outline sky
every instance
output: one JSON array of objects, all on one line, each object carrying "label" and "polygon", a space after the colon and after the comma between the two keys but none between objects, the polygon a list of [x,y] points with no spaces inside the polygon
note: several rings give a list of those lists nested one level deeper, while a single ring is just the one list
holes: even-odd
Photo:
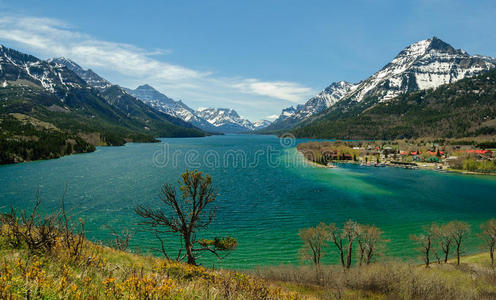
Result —
[{"label": "sky", "polygon": [[34,55],[42,59],[64,56],[75,61],[84,68],[90,68],[113,83],[130,88],[147,83],[175,100],[181,100],[193,108],[204,107],[233,107],[241,116],[251,120],[274,119],[286,107],[303,103],[334,81],[359,82],[376,72],[391,60],[405,47],[414,42],[436,36],[455,47],[463,49],[472,54],[481,54],[496,57],[496,1],[425,0],[413,1],[384,0],[336,1],[251,0],[155,1],[62,1],[0,0],[0,44]]}]

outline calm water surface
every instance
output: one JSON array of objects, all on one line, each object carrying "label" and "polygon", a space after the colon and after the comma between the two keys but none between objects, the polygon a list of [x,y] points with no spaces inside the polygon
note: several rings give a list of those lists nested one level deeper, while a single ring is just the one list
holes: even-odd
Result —
[{"label": "calm water surface", "polygon": [[[219,265],[231,268],[249,268],[259,265],[276,265],[284,263],[298,263],[297,251],[301,244],[297,235],[298,229],[314,225],[320,222],[334,222],[340,224],[350,218],[361,222],[379,226],[390,241],[387,246],[386,255],[404,258],[416,257],[414,246],[409,240],[409,234],[418,233],[423,225],[436,221],[441,222],[456,219],[470,222],[475,231],[481,222],[496,216],[496,177],[458,175],[419,170],[346,166],[336,169],[316,168],[304,164],[291,141],[281,141],[273,136],[228,135],[203,138],[165,139],[159,144],[128,144],[123,147],[99,147],[96,152],[65,157],[60,159],[4,166],[0,166],[0,210],[6,210],[10,204],[23,208],[32,206],[36,190],[39,189],[46,211],[58,206],[66,183],[68,187],[66,202],[85,220],[90,238],[96,240],[107,240],[110,235],[104,224],[120,229],[125,227],[134,228],[139,220],[132,211],[137,204],[158,205],[158,195],[162,183],[175,183],[186,168],[197,169],[210,173],[219,192],[216,202],[218,209],[217,220],[206,237],[217,235],[232,235],[238,239],[239,247]],[[149,234],[138,232],[131,247],[145,252],[158,245]],[[467,241],[467,252],[474,252],[479,249],[475,238]],[[217,261],[205,257],[203,263],[210,264]],[[168,241],[173,245],[177,238],[172,238]],[[333,261],[335,256],[330,255],[326,260]]]}]

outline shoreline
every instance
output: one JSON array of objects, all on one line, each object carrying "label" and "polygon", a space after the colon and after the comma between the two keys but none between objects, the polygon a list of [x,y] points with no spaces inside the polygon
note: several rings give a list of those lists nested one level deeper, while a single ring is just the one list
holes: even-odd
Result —
[{"label": "shoreline", "polygon": [[[340,168],[335,164],[347,164],[358,165],[368,167],[377,167],[379,168],[384,167],[388,167],[406,169],[412,169],[410,168],[406,168],[399,165],[391,165],[391,163],[384,162],[382,166],[372,165],[365,165],[355,161],[336,161],[330,162],[331,166],[327,165],[323,165],[310,160],[305,157],[302,152],[301,153],[297,148],[297,152],[303,157],[303,159],[308,165],[320,168],[327,168],[331,169]],[[423,166],[417,163],[414,170],[424,170],[433,171],[441,173],[448,173],[464,175],[492,176],[496,176],[496,173],[486,173],[470,171],[453,169],[447,168],[449,169],[437,169],[434,167],[427,166]]]}]

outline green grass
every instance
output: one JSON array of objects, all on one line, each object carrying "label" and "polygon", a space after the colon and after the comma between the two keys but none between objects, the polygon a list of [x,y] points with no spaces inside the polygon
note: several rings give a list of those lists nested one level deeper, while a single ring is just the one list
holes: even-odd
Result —
[{"label": "green grass", "polygon": [[13,247],[8,243],[9,235],[8,229],[4,225],[0,239],[0,299],[19,299],[23,298],[38,299],[297,299],[297,293],[277,284],[238,272],[209,269],[145,255],[139,255],[96,244],[85,240],[82,254],[78,257],[71,256],[60,239],[54,249],[48,253],[35,252],[28,250],[26,246]]}]

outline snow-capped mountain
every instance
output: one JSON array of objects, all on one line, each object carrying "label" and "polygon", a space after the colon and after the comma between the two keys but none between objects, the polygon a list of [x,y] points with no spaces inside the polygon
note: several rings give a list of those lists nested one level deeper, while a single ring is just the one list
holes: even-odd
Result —
[{"label": "snow-capped mountain", "polygon": [[192,124],[193,125],[199,128],[207,131],[218,132],[217,128],[196,114],[196,112],[180,100],[176,101],[161,93],[148,84],[138,86],[135,90],[128,89],[124,89],[130,94],[159,111],[174,116]]},{"label": "snow-capped mountain", "polygon": [[40,86],[50,93],[56,93],[62,95],[71,88],[80,88],[86,86],[86,83],[74,73],[69,70],[62,65],[50,63],[37,58],[0,45],[0,81],[3,87],[13,84],[18,85],[32,83]]},{"label": "snow-capped mountain", "polygon": [[298,105],[297,108],[296,108],[292,106],[283,109],[280,115],[272,124],[276,124],[279,123],[279,122],[291,117],[292,116],[297,112],[298,108],[302,107],[302,105]]},{"label": "snow-capped mountain", "polygon": [[271,124],[271,122],[263,119],[264,120],[258,120],[254,122],[252,122],[254,129],[255,130],[257,130],[265,128]]},{"label": "snow-capped mountain", "polygon": [[412,44],[404,49],[389,63],[380,70],[365,80],[353,85],[343,81],[332,84],[319,94],[297,108],[294,114],[290,115],[284,110],[280,117],[268,129],[282,129],[291,127],[327,109],[348,109],[358,103],[365,109],[376,103],[389,100],[407,92],[432,88],[445,84],[452,83],[464,78],[473,76],[495,67],[496,59],[491,57],[476,55],[472,56],[463,50],[456,50],[450,45],[437,38],[433,37]]},{"label": "snow-capped mountain", "polygon": [[255,126],[247,119],[242,119],[235,110],[227,108],[199,108],[196,112],[197,115],[204,119],[217,128],[222,132],[229,133],[245,132],[254,130]]},{"label": "snow-capped mountain", "polygon": [[359,102],[369,97],[376,97],[379,102],[387,100],[409,91],[420,90],[435,88],[441,85],[455,82],[466,77],[470,77],[495,67],[492,59],[479,56],[471,56],[464,50],[456,50],[450,45],[435,37],[417,42],[407,47],[403,50],[388,64],[379,71],[367,79],[356,86],[346,97],[350,101],[355,101]]},{"label": "snow-capped mountain", "polygon": [[335,82],[326,88],[317,95],[308,100],[304,105],[298,105],[296,109],[292,106],[283,110],[279,118],[275,121],[271,127],[277,127],[273,129],[290,127],[321,112],[330,107],[343,98],[354,86],[354,85],[344,81]]},{"label": "snow-capped mountain", "polygon": [[99,89],[104,89],[110,87],[112,84],[91,70],[92,69],[85,70],[75,62],[69,59],[62,57],[58,58],[48,59],[49,64],[53,64],[67,67],[67,68],[75,73],[81,78],[90,86]]},{"label": "snow-capped mountain", "polygon": [[161,93],[148,84],[140,86],[133,90],[126,89],[127,92],[149,105],[158,110],[186,121],[199,128],[209,132],[230,133],[246,132],[266,127],[268,121],[260,122],[255,125],[249,121],[240,117],[234,109],[218,108],[201,108],[195,111],[180,100],[176,101]]}]

